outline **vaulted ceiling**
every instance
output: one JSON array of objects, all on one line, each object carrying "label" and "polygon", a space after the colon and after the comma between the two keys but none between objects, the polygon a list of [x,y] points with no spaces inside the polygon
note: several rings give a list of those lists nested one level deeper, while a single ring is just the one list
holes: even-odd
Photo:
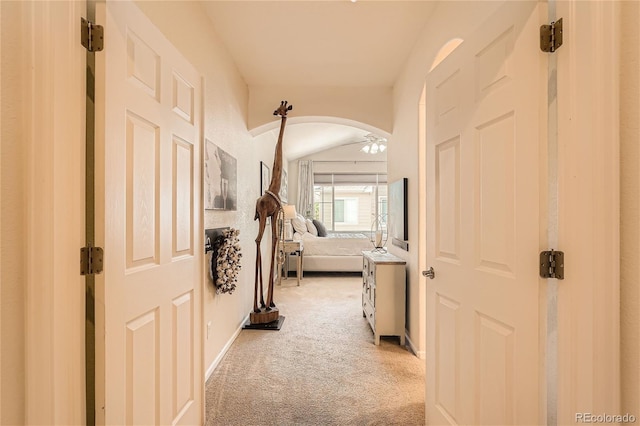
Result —
[{"label": "vaulted ceiling", "polygon": [[[393,87],[415,43],[425,26],[435,2],[431,1],[323,0],[308,0],[252,1],[235,0],[231,1],[203,1],[203,5],[216,31],[236,63],[249,88],[275,86],[355,87]],[[366,131],[347,125],[324,124],[320,125],[291,124],[287,144],[296,151],[289,156],[295,158],[320,149],[360,140]],[[305,138],[304,148],[299,148],[295,138]]]}]

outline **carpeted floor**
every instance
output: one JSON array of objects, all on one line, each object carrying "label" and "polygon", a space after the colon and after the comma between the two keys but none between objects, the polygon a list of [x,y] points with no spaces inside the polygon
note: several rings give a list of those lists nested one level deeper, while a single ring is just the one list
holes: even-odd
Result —
[{"label": "carpeted floor", "polygon": [[287,280],[276,291],[274,299],[282,314],[286,318],[280,331],[243,330],[206,384],[206,425],[424,425],[424,386],[425,364],[408,350],[399,346],[397,337],[382,338],[380,346],[373,345],[373,334],[361,311],[361,278],[357,276],[306,276],[301,287],[297,287],[295,278]]}]

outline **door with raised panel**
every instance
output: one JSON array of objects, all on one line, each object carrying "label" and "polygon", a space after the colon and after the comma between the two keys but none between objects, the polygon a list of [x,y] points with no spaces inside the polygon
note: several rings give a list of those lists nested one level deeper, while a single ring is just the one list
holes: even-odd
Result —
[{"label": "door with raised panel", "polygon": [[544,55],[539,49],[538,28],[543,17],[537,2],[506,2],[427,76],[427,169],[428,224],[427,267],[434,267],[435,277],[427,282],[427,424],[539,424],[539,283],[537,262],[540,240],[540,218],[541,146],[546,137],[541,128],[542,70]]},{"label": "door with raised panel", "polygon": [[200,185],[201,175],[200,146],[200,77],[196,71],[131,1],[108,1],[97,6],[98,23],[105,27],[105,50],[96,56],[96,104],[97,128],[96,173],[97,191],[96,204],[97,240],[105,249],[104,272],[97,277],[97,363],[96,398],[98,402],[97,423],[110,424],[202,424],[201,288],[202,248],[200,232]]}]

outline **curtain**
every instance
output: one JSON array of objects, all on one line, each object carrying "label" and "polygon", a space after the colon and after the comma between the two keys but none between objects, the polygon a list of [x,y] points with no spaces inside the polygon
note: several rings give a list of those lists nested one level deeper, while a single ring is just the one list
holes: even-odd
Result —
[{"label": "curtain", "polygon": [[314,201],[313,187],[314,183],[313,172],[313,160],[299,160],[299,175],[298,189],[297,212],[308,218],[312,218]]}]

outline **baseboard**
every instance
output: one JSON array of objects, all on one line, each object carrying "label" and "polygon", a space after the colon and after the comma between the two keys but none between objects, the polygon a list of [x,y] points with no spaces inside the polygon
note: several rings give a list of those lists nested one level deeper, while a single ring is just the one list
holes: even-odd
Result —
[{"label": "baseboard", "polygon": [[248,313],[245,318],[241,322],[237,329],[222,349],[218,355],[213,361],[207,369],[205,375],[205,383],[217,367],[228,351],[230,347],[236,339],[242,330],[243,325],[245,324],[249,317]]},{"label": "baseboard", "polygon": [[426,352],[424,351],[418,351],[414,344],[409,337],[409,334],[408,334],[405,329],[405,334],[406,344],[414,355],[420,359],[426,359]]}]

